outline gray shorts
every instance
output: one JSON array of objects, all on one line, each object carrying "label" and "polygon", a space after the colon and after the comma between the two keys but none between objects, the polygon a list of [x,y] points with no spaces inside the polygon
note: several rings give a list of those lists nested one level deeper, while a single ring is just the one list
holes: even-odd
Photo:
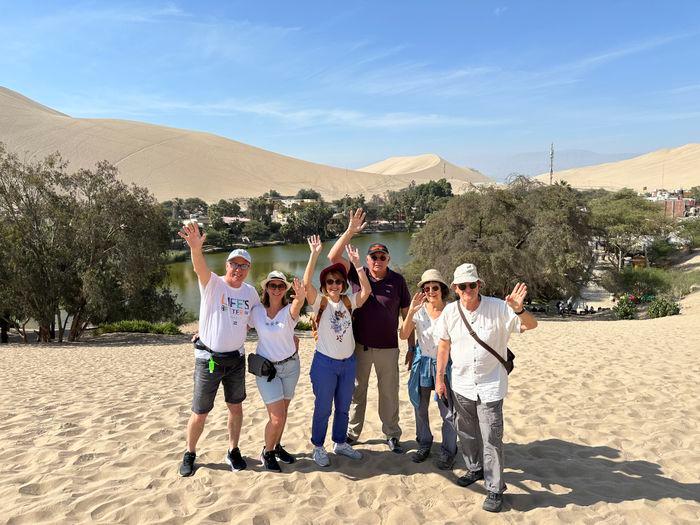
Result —
[{"label": "gray shorts", "polygon": [[245,383],[245,357],[241,356],[239,362],[232,366],[225,366],[216,365],[213,372],[209,372],[208,360],[202,359],[195,359],[194,381],[192,412],[199,414],[206,414],[212,410],[219,385],[223,384],[226,403],[238,404],[246,398]]},{"label": "gray shorts", "polygon": [[267,377],[256,377],[256,381],[261,397],[266,405],[279,401],[283,399],[289,400],[293,398],[295,390],[300,374],[300,362],[298,354],[292,359],[280,364],[275,365],[276,371],[276,376],[272,381],[268,382]]}]

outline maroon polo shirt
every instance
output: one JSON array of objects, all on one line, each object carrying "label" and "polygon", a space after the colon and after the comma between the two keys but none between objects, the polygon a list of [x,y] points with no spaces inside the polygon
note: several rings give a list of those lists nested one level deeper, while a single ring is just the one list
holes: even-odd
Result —
[{"label": "maroon polo shirt", "polygon": [[[375,348],[398,348],[398,325],[401,308],[410,307],[411,297],[406,282],[402,275],[388,268],[386,277],[379,281],[374,281],[370,275],[368,268],[363,267],[371,286],[372,293],[362,307],[353,312],[353,330],[356,343]],[[359,292],[360,288],[357,272],[351,264],[348,276],[354,292]]]}]

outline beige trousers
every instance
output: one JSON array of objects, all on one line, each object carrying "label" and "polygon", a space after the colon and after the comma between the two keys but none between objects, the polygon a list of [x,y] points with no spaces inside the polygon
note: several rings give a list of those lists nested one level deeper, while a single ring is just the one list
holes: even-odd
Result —
[{"label": "beige trousers", "polygon": [[350,408],[350,418],[348,432],[348,437],[356,441],[361,434],[364,422],[367,400],[367,392],[370,373],[373,365],[377,378],[377,385],[379,397],[378,404],[379,417],[382,423],[382,431],[386,438],[400,438],[402,432],[399,423],[399,348],[374,348],[356,344],[355,350],[356,362],[356,371],[355,388]]}]

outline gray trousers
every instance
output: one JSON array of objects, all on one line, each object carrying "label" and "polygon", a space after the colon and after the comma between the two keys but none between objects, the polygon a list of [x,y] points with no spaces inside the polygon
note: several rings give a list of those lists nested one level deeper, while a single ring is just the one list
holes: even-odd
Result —
[{"label": "gray trousers", "polygon": [[[417,408],[414,407],[416,422],[416,440],[420,448],[430,449],[433,442],[433,435],[430,428],[429,417],[429,408],[433,390],[428,387],[420,387],[420,402]],[[457,452],[457,435],[451,422],[446,419],[449,413],[447,408],[441,402],[437,402],[442,420],[442,433],[441,454],[443,458],[450,459],[454,458]]]},{"label": "gray trousers", "polygon": [[483,469],[484,473],[485,487],[490,492],[501,493],[506,489],[503,480],[503,399],[495,402],[484,403],[480,400],[472,401],[454,391],[457,430],[464,460],[469,471],[477,471]]}]

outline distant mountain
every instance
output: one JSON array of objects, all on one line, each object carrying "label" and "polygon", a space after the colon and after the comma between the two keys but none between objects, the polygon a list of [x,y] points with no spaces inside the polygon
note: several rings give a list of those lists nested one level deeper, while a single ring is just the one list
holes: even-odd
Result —
[{"label": "distant mountain", "polygon": [[[515,173],[527,176],[533,176],[549,171],[549,150],[544,150],[540,152],[530,152],[504,156],[497,156],[493,155],[481,156],[471,159],[470,163],[483,173],[496,180],[503,181]],[[614,153],[606,154],[585,150],[569,149],[571,150],[555,150],[554,167],[555,171],[618,161],[634,157],[637,154],[629,153]]]},{"label": "distant mountain", "polygon": [[[672,190],[700,185],[700,144],[688,144],[676,148],[662,149],[626,160],[586,167],[555,172],[554,180],[565,180],[575,188],[600,188],[616,190],[626,187],[639,191],[661,189]],[[543,173],[535,178],[545,182],[549,181],[549,173]]]},{"label": "distant mountain", "polygon": [[[322,165],[285,156],[211,134],[123,120],[101,119],[76,119],[35,102],[14,91],[0,87],[0,141],[23,158],[40,158],[57,151],[70,163],[70,169],[89,168],[102,159],[117,165],[123,181],[147,187],[160,201],[175,197],[197,196],[209,202],[225,198],[258,196],[272,188],[283,194],[295,194],[300,188],[313,188],[329,199],[363,193],[367,196],[407,187],[413,179],[418,183],[427,182],[438,170],[431,168],[406,174],[376,174]],[[450,169],[447,177],[457,192],[466,188],[473,178],[470,170]]]}]

